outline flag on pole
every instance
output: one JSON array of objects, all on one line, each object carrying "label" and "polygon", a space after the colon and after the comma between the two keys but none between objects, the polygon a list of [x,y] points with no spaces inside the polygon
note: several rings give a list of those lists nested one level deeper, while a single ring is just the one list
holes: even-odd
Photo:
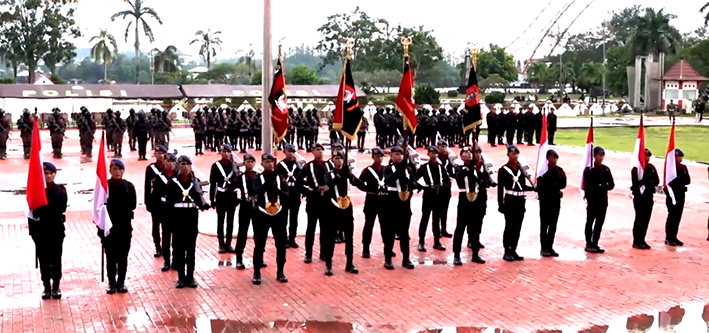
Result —
[{"label": "flag on pole", "polygon": [[640,123],[639,128],[638,135],[636,141],[631,167],[637,168],[638,180],[643,180],[644,170],[646,166],[645,157],[645,135],[643,118],[643,114],[641,113]]},{"label": "flag on pole", "polygon": [[346,58],[344,62],[344,66],[339,87],[337,99],[333,116],[333,128],[337,130],[350,140],[355,140],[362,122],[363,111],[361,109],[358,102],[355,86],[350,67],[350,59]]},{"label": "flag on pole", "polygon": [[583,192],[585,190],[584,179],[584,175],[586,168],[593,168],[593,151],[594,145],[593,122],[593,117],[592,115],[590,125],[587,137],[587,141],[585,147],[584,158],[581,171],[581,184],[580,188]]},{"label": "flag on pole", "polygon": [[32,140],[29,164],[27,184],[26,192],[27,208],[26,216],[31,219],[34,219],[33,210],[39,208],[48,204],[48,200],[46,194],[46,185],[44,175],[43,163],[41,153],[41,142],[37,119],[34,117],[33,126]]},{"label": "flag on pole", "polygon": [[675,155],[675,125],[673,121],[668,145],[664,167],[664,187],[671,199],[673,205],[676,205],[676,200],[675,195],[672,189],[669,185],[670,182],[677,178],[677,169]]},{"label": "flag on pole", "polygon": [[548,170],[548,166],[547,153],[549,149],[548,143],[547,124],[547,117],[546,112],[542,112],[542,130],[540,139],[540,143],[536,168],[536,179],[544,175]]},{"label": "flag on pole", "polygon": [[477,76],[475,66],[476,65],[472,64],[471,65],[467,87],[463,119],[463,131],[466,132],[474,129],[482,124],[482,117],[480,105],[480,99]]},{"label": "flag on pole", "polygon": [[106,159],[105,152],[105,132],[103,132],[101,138],[96,173],[96,179],[93,202],[92,214],[92,218],[97,227],[104,232],[104,236],[108,236],[112,227],[112,223],[108,213],[106,203],[109,195],[108,191]]},{"label": "flag on pole", "polygon": [[286,85],[281,60],[280,54],[275,69],[273,84],[269,96],[269,101],[271,108],[271,122],[275,137],[275,144],[278,144],[286,136],[288,128],[288,103],[286,93]]},{"label": "flag on pole", "polygon": [[397,110],[402,114],[404,127],[410,129],[412,133],[415,133],[417,126],[417,120],[415,112],[415,108],[416,106],[414,98],[414,85],[412,71],[410,68],[409,56],[404,56],[404,71],[396,103]]}]

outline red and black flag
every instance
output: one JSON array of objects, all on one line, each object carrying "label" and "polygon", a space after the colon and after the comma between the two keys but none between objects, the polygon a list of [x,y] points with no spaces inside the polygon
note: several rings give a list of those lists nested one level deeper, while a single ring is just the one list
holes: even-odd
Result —
[{"label": "red and black flag", "polygon": [[480,104],[480,98],[477,75],[474,64],[471,64],[466,92],[465,105],[464,109],[465,109],[463,117],[463,131],[466,132],[474,129],[482,124],[482,118]]},{"label": "red and black flag", "polygon": [[359,105],[350,66],[350,60],[348,57],[345,61],[334,112],[333,119],[333,128],[341,132],[347,138],[354,141],[361,125],[363,113]]},{"label": "red and black flag", "polygon": [[281,62],[281,57],[279,56],[275,70],[273,84],[268,98],[272,111],[271,121],[276,143],[277,145],[286,135],[288,128],[288,108],[285,79]]},{"label": "red and black flag", "polygon": [[412,71],[410,68],[409,56],[404,56],[404,71],[396,103],[397,110],[402,114],[404,127],[410,129],[412,133],[415,133],[417,126],[417,120],[415,110],[416,104],[414,98],[414,84]]}]

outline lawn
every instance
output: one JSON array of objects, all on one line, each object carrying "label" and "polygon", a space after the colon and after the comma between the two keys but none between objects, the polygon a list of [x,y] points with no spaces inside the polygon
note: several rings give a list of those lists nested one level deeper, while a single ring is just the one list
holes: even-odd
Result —
[{"label": "lawn", "polygon": [[[701,162],[709,163],[709,127],[699,126],[677,126],[675,146],[684,150],[686,159]],[[637,136],[638,127],[617,127],[615,128],[594,128],[595,145],[603,146],[606,150],[629,152],[633,152]],[[665,155],[668,144],[669,136],[671,127],[649,127],[645,129],[646,147],[652,150],[654,155],[659,157]],[[560,145],[585,146],[588,129],[560,129],[555,134],[555,143]]]}]

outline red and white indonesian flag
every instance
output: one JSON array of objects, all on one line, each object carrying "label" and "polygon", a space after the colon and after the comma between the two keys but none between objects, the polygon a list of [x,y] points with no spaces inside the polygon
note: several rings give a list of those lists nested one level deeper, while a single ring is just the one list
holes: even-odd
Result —
[{"label": "red and white indonesian flag", "polygon": [[582,166],[581,171],[581,184],[580,188],[582,191],[585,190],[584,179],[584,173],[586,168],[593,167],[593,151],[594,145],[593,122],[593,117],[591,117],[591,122],[588,133],[587,137],[587,141],[585,147],[584,157]]},{"label": "red and white indonesian flag", "polygon": [[108,193],[107,172],[104,140],[105,132],[104,132],[101,139],[96,172],[96,180],[94,192],[93,205],[92,211],[93,217],[93,221],[99,229],[103,230],[104,236],[108,236],[112,227],[112,223],[108,214],[106,203],[108,198]]},{"label": "red and white indonesian flag", "polygon": [[548,170],[548,161],[546,157],[549,149],[547,135],[547,113],[542,111],[542,122],[541,143],[539,147],[537,163],[536,168],[536,178],[543,176]]},{"label": "red and white indonesian flag", "polygon": [[40,133],[36,117],[33,122],[33,133],[30,156],[28,174],[26,193],[27,207],[26,216],[31,219],[34,219],[33,210],[39,208],[48,204],[48,200],[46,194],[46,185],[44,175],[43,163],[41,153],[41,144]]},{"label": "red and white indonesian flag", "polygon": [[632,163],[631,167],[637,168],[638,180],[643,179],[644,171],[646,166],[645,159],[645,134],[643,120],[643,115],[641,114],[639,129],[634,150],[633,156]]},{"label": "red and white indonesian flag", "polygon": [[672,201],[672,205],[676,205],[675,195],[671,187],[668,186],[670,182],[677,178],[677,169],[675,155],[675,125],[673,121],[667,150],[665,162],[664,167],[664,186]]}]

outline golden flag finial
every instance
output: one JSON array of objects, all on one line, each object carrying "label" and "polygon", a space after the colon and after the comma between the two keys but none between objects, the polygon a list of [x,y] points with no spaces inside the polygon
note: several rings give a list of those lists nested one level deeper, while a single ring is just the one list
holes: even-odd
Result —
[{"label": "golden flag finial", "polygon": [[406,36],[405,36],[401,38],[401,42],[404,47],[404,56],[408,56],[409,54],[408,49],[409,51],[409,47],[412,43],[412,39],[410,37]]}]

